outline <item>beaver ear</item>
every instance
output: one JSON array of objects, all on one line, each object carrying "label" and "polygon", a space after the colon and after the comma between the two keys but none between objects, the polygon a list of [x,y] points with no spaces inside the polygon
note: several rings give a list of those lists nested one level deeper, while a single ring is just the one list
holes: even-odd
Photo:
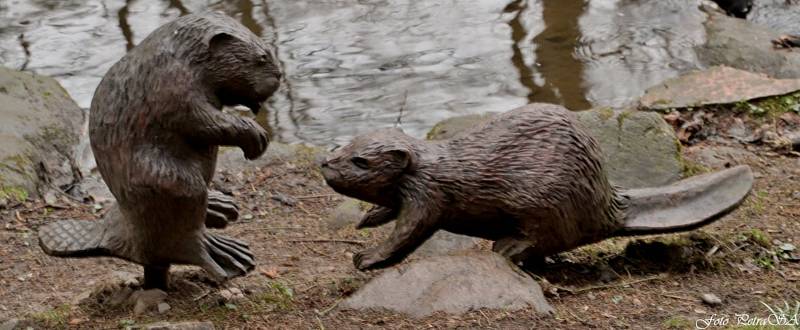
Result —
[{"label": "beaver ear", "polygon": [[216,52],[224,49],[230,45],[235,41],[239,39],[228,33],[222,32],[216,34],[209,39],[208,43],[208,47],[210,52]]},{"label": "beaver ear", "polygon": [[417,158],[416,154],[407,149],[401,148],[403,149],[394,149],[387,152],[393,157],[400,163],[402,168],[404,168],[406,172],[412,172],[416,169],[417,163]]}]

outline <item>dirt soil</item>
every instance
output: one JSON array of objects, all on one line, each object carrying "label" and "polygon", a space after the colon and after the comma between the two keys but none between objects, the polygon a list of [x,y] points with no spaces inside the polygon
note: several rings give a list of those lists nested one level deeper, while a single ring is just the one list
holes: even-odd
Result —
[{"label": "dirt soil", "polygon": [[[354,252],[378,242],[387,234],[387,229],[357,231],[351,228],[331,231],[326,218],[343,199],[327,187],[309,158],[247,170],[242,173],[221,172],[215,185],[234,194],[241,206],[241,219],[221,232],[248,242],[257,258],[257,268],[251,274],[220,286],[209,280],[204,272],[192,266],[174,267],[170,293],[166,301],[172,308],[163,314],[153,311],[136,317],[129,306],[112,307],[104,301],[121,285],[114,272],[142,273],[139,267],[110,258],[86,259],[62,259],[46,256],[37,245],[36,230],[40,225],[63,218],[97,220],[109,206],[63,198],[52,204],[37,199],[9,205],[0,211],[0,320],[15,318],[35,328],[118,328],[160,321],[209,320],[222,329],[263,329],[458,328],[526,329],[537,328],[694,328],[698,319],[727,315],[730,327],[736,325],[736,313],[765,318],[770,314],[765,305],[782,307],[800,302],[800,159],[796,155],[776,153],[767,148],[748,147],[732,142],[722,149],[707,141],[683,148],[695,172],[738,163],[749,164],[757,175],[754,190],[741,207],[718,222],[691,233],[610,240],[556,256],[541,268],[529,271],[539,280],[556,312],[555,316],[541,316],[529,311],[480,310],[460,315],[437,314],[420,320],[387,311],[350,311],[337,309],[337,304],[381,271],[361,272],[354,269],[351,259]],[[218,291],[233,287],[243,290],[244,298],[224,302]],[[723,301],[714,307],[701,302],[700,295],[711,292]]]}]

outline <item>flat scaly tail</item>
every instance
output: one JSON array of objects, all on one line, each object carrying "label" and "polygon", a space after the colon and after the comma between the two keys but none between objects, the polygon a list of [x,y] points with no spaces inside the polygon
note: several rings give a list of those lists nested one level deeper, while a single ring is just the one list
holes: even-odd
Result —
[{"label": "flat scaly tail", "polygon": [[753,184],[753,174],[746,164],[715,172],[696,176],[682,180],[671,185],[652,188],[633,189],[621,191],[619,195],[622,199],[621,203],[624,207],[624,227],[614,234],[618,236],[622,236],[656,234],[687,231],[706,225],[722,217],[737,208],[750,192]]},{"label": "flat scaly tail", "polygon": [[39,228],[38,234],[40,246],[46,254],[61,257],[81,257],[112,256],[109,250],[103,246],[103,240],[105,232],[105,221],[102,220],[94,221],[62,220],[45,225]]},{"label": "flat scaly tail", "polygon": [[78,220],[60,220],[40,227],[38,231],[39,245],[46,254],[59,257],[86,257],[109,256],[119,256],[108,246],[110,233],[108,228],[114,228],[113,224],[120,221],[121,214],[118,205],[114,204],[102,219],[94,221]]}]

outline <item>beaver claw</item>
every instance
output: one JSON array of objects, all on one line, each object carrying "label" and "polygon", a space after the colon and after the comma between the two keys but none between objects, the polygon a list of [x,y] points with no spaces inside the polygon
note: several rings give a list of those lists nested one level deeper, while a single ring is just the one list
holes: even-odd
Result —
[{"label": "beaver claw", "polygon": [[232,197],[215,190],[208,190],[208,204],[205,225],[209,228],[225,228],[229,223],[238,219],[239,212],[238,207],[235,203]]},{"label": "beaver claw", "polygon": [[383,256],[375,249],[368,249],[363,251],[359,252],[354,255],[353,260],[355,267],[359,270],[366,270],[378,268],[382,268],[388,266],[388,258]]},{"label": "beaver claw", "polygon": [[253,255],[246,243],[235,239],[209,233],[205,233],[203,241],[207,255],[204,258],[204,263],[203,268],[218,280],[223,281],[235,277],[244,275],[255,267]]}]

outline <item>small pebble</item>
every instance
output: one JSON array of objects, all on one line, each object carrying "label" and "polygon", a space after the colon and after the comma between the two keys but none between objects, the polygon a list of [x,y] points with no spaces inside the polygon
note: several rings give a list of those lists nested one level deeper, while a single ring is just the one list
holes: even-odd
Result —
[{"label": "small pebble", "polygon": [[158,313],[164,313],[170,310],[171,308],[171,306],[169,304],[165,303],[159,303],[157,306]]},{"label": "small pebble", "polygon": [[722,304],[722,300],[716,295],[711,293],[706,293],[701,295],[701,297],[702,301],[708,305],[713,306],[721,305]]}]

